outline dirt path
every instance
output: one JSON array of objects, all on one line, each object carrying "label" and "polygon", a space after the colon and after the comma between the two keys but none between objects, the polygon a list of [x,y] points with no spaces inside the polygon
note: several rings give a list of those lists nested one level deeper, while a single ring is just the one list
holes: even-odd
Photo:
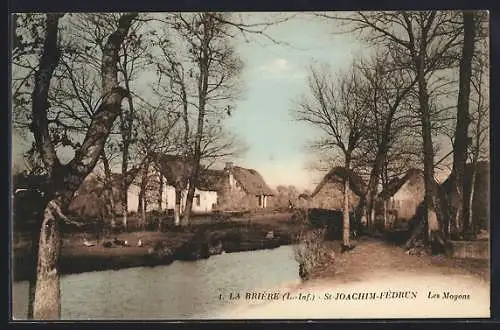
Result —
[{"label": "dirt path", "polygon": [[441,257],[407,255],[402,249],[376,240],[367,239],[357,243],[356,249],[344,254],[337,254],[336,261],[317,271],[312,280],[302,283],[298,283],[270,290],[278,293],[278,299],[269,301],[244,300],[239,302],[218,316],[224,318],[316,319],[321,318],[347,319],[360,318],[378,319],[409,318],[466,318],[489,317],[490,312],[489,305],[490,301],[489,270],[487,262],[473,261],[456,261]]},{"label": "dirt path", "polygon": [[455,259],[447,258],[443,256],[426,256],[408,255],[402,248],[376,239],[365,238],[356,243],[356,247],[348,253],[341,254],[337,252],[335,262],[317,270],[312,278],[316,279],[332,277],[343,282],[350,282],[362,280],[367,276],[383,278],[386,275],[398,272],[403,272],[406,274],[425,275],[448,275],[452,274],[467,275],[474,275],[485,281],[489,281],[489,273],[490,275],[489,263],[485,260],[475,260]]}]

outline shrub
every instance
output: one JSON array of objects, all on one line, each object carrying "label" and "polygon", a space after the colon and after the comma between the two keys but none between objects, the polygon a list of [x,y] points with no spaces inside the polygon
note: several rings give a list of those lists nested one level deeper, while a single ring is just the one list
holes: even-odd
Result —
[{"label": "shrub", "polygon": [[308,210],[300,208],[302,209],[295,209],[294,213],[292,215],[289,220],[291,224],[297,224],[306,225],[308,221],[307,212],[307,211]]},{"label": "shrub", "polygon": [[307,279],[310,277],[311,271],[323,263],[328,259],[327,252],[328,254],[328,248],[326,247],[324,239],[326,230],[325,228],[309,229],[304,228],[297,236],[294,247],[295,259],[299,264],[299,274],[302,279]]}]

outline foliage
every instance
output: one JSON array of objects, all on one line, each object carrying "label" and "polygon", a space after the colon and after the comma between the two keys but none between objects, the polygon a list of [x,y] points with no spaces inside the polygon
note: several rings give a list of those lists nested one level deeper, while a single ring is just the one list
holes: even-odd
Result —
[{"label": "foliage", "polygon": [[328,249],[325,245],[324,236],[325,238],[326,228],[313,229],[305,228],[300,231],[295,239],[294,249],[295,259],[299,264],[299,274],[302,279],[308,279],[313,270],[325,262],[332,260],[328,253]]}]

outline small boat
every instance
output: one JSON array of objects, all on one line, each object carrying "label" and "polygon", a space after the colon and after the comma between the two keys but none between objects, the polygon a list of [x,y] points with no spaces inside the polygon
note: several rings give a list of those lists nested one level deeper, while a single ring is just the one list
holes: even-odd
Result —
[{"label": "small boat", "polygon": [[138,248],[139,247],[142,247],[143,245],[143,243],[141,239],[139,239],[137,243]]}]

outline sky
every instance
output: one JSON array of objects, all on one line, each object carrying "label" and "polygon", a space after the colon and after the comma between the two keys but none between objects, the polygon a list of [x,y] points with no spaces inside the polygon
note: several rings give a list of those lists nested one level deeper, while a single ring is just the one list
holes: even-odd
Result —
[{"label": "sky", "polygon": [[[301,16],[271,28],[267,31],[273,38],[285,42],[280,44],[267,42],[262,46],[254,42],[246,43],[242,41],[237,42],[236,47],[246,65],[243,78],[247,88],[242,99],[238,103],[228,123],[229,128],[245,141],[249,147],[247,152],[237,163],[242,166],[256,169],[273,189],[278,185],[294,185],[301,190],[314,188],[321,179],[320,174],[313,172],[307,168],[312,155],[305,151],[305,146],[315,134],[315,130],[303,123],[296,122],[291,114],[294,104],[301,95],[308,92],[307,81],[308,66],[315,62],[328,63],[333,71],[338,72],[348,70],[354,58],[366,53],[366,48],[354,38],[348,35],[333,34],[336,29],[333,22],[325,22],[309,16]],[[259,43],[264,40],[259,38]]]}]

